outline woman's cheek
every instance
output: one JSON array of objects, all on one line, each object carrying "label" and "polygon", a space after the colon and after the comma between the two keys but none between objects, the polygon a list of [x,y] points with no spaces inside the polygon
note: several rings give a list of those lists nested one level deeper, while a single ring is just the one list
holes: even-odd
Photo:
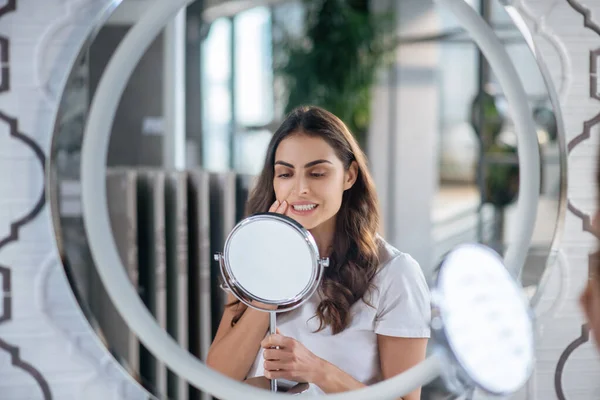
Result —
[{"label": "woman's cheek", "polygon": [[288,182],[290,181],[275,180],[277,181],[274,181],[274,190],[276,197],[276,199],[280,201],[287,200],[287,196],[289,195],[290,191],[287,187],[290,186]]}]

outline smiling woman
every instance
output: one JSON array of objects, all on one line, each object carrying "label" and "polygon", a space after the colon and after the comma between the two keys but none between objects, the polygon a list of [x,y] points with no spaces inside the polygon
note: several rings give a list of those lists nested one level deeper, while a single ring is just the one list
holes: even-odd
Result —
[{"label": "smiling woman", "polygon": [[[279,334],[267,335],[268,316],[246,307],[231,297],[208,355],[208,365],[238,380],[263,376],[270,379],[282,379],[310,383],[316,392],[335,393],[360,388],[401,373],[424,359],[429,336],[430,302],[427,284],[419,266],[412,257],[393,248],[379,236],[379,210],[374,186],[367,167],[366,158],[348,129],[338,117],[318,107],[300,107],[291,112],[273,136],[268,148],[264,167],[248,202],[247,213],[278,212],[296,220],[314,236],[321,257],[329,257],[330,261],[317,292],[302,306],[292,311],[278,315]],[[405,400],[420,399],[419,389],[405,396]]]}]

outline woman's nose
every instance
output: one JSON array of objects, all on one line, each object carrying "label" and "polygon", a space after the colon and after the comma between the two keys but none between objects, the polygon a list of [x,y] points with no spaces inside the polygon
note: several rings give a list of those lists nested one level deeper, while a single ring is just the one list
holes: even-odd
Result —
[{"label": "woman's nose", "polygon": [[300,195],[304,195],[309,193],[309,188],[308,181],[303,177],[299,177],[296,179],[295,186],[295,191]]}]

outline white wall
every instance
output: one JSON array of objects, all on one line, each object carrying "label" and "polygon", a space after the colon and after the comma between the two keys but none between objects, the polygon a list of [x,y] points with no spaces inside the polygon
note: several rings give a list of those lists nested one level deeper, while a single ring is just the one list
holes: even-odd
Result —
[{"label": "white wall", "polygon": [[[431,265],[431,208],[438,181],[437,152],[439,109],[439,87],[438,82],[439,46],[435,44],[414,46],[401,46],[397,52],[395,65],[388,71],[383,72],[373,92],[374,96],[368,146],[370,164],[380,199],[386,239],[402,251],[411,254],[423,267]],[[396,3],[399,35],[417,35],[439,30],[438,12],[431,1],[417,0],[407,0]]]}]

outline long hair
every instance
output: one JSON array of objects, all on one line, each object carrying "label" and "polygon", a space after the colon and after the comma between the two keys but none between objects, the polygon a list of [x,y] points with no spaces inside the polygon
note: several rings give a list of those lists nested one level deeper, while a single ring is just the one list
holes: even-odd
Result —
[{"label": "long hair", "polygon": [[[276,199],[273,185],[275,154],[279,145],[285,138],[299,133],[323,139],[332,147],[347,171],[353,162],[357,162],[358,170],[357,179],[353,186],[344,192],[340,209],[336,217],[336,224],[329,267],[325,268],[324,273],[319,290],[322,300],[318,306],[316,316],[320,319],[319,331],[330,325],[333,335],[343,331],[351,322],[350,307],[362,298],[369,305],[368,295],[379,264],[379,240],[377,236],[380,220],[379,206],[373,181],[368,171],[366,157],[344,123],[333,114],[319,107],[298,107],[291,111],[271,139],[267,151],[264,166],[248,199],[246,210],[247,215],[268,211]],[[232,326],[240,319],[245,309],[239,308],[232,321]],[[239,300],[228,305],[239,304]]]}]

